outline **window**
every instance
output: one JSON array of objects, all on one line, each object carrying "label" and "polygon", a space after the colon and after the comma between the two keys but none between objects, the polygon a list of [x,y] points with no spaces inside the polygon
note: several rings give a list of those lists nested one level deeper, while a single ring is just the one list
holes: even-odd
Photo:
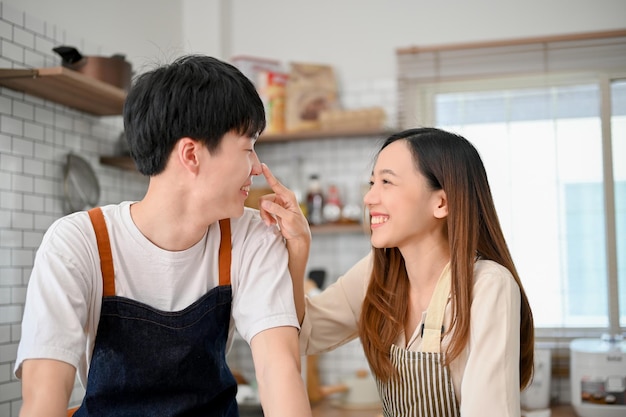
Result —
[{"label": "window", "polygon": [[622,328],[626,328],[626,80],[611,82],[611,129],[614,182],[615,208],[615,228],[618,286],[615,291],[619,294],[619,323]]},{"label": "window", "polygon": [[[569,329],[592,328],[617,333],[626,326],[626,155],[626,84],[615,67],[626,68],[626,63],[610,63],[611,68],[594,71],[563,70],[556,48],[546,54],[546,41],[536,47],[553,60],[543,64],[544,71],[539,74],[531,68],[526,71],[515,70],[517,62],[525,69],[533,64],[522,63],[534,46],[519,42],[509,48],[498,45],[491,50],[483,45],[478,48],[444,48],[440,51],[426,51],[426,57],[400,56],[399,79],[403,124],[432,125],[462,134],[477,147],[485,164],[503,229],[530,300],[537,328]],[[588,57],[598,57],[598,40],[585,46]],[[567,63],[586,69],[585,53],[581,53],[579,63]],[[492,64],[503,57],[502,69]],[[604,44],[610,45],[609,49],[616,47],[614,38]],[[563,49],[580,47],[579,40]],[[454,71],[450,70],[461,61],[467,63]]]},{"label": "window", "polygon": [[[473,142],[480,152],[486,167],[503,228],[530,299],[538,327],[608,327],[606,247],[603,182],[602,137],[600,114],[600,88],[596,83],[562,86],[434,94],[435,125],[461,134]],[[615,180],[615,199],[626,199],[626,176]],[[626,247],[626,234],[618,234],[618,246]],[[622,252],[618,264],[626,264],[626,259]]]}]

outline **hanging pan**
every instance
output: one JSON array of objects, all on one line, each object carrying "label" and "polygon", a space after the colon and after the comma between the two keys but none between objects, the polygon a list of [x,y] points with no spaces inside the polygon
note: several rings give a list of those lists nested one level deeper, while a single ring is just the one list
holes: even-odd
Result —
[{"label": "hanging pan", "polygon": [[87,160],[77,155],[70,153],[67,157],[67,162],[65,167],[64,188],[65,197],[64,204],[65,212],[69,214],[77,211],[86,210],[95,207],[98,203],[100,195],[100,188],[98,180],[93,169]]}]

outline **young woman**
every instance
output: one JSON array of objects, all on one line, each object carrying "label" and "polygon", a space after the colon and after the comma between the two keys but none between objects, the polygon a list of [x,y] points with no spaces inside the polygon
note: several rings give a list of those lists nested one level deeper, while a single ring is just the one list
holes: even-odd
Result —
[{"label": "young woman", "polygon": [[[463,137],[433,128],[418,128],[394,134],[385,141],[377,156],[368,192],[363,199],[370,215],[372,252],[320,294],[306,299],[305,312],[300,335],[301,350],[307,354],[329,351],[359,336],[377,382],[385,416],[458,416],[503,417],[520,415],[520,392],[531,380],[533,365],[534,331],[532,313],[499,223],[483,163],[476,149]],[[295,302],[305,304],[305,297],[301,292]]]}]

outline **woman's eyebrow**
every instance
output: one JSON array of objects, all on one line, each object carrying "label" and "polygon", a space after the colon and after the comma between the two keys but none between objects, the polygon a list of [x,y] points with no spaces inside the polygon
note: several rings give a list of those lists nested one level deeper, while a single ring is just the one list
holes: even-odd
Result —
[{"label": "woman's eyebrow", "polygon": [[[382,168],[384,169],[380,169],[378,172],[379,175],[388,174],[393,176],[397,176],[395,172],[391,169],[387,168]],[[372,175],[374,175],[374,171],[372,171]]]}]

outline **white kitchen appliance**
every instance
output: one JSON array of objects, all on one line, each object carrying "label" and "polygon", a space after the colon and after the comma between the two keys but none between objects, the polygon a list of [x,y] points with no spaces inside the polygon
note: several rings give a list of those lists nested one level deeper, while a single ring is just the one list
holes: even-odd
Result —
[{"label": "white kitchen appliance", "polygon": [[533,378],[530,386],[525,389],[521,394],[521,405],[523,410],[534,410],[549,409],[551,392],[551,361],[551,353],[550,349],[540,349],[536,348],[534,354],[534,367]]},{"label": "white kitchen appliance", "polygon": [[571,342],[570,350],[571,401],[576,414],[581,417],[626,417],[626,341],[620,336],[606,337],[596,339],[576,339]]}]

